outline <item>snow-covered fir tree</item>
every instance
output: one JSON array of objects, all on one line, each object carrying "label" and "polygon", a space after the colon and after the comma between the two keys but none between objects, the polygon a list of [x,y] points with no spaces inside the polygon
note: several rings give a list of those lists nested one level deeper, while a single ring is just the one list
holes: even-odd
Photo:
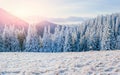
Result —
[{"label": "snow-covered fir tree", "polygon": [[74,50],[72,49],[73,47],[72,34],[70,32],[71,29],[68,27],[66,28],[67,32],[66,30],[65,42],[64,47],[64,52],[72,52]]},{"label": "snow-covered fir tree", "polygon": [[14,25],[13,25],[9,27],[7,26],[5,26],[2,38],[3,38],[3,47],[4,51],[8,52],[12,51],[10,52],[15,52],[20,51],[20,46],[19,42],[17,38],[16,31],[14,27]]},{"label": "snow-covered fir tree", "polygon": [[52,43],[51,35],[50,30],[50,26],[46,27],[45,26],[43,37],[43,52],[53,52],[51,47]]},{"label": "snow-covered fir tree", "polygon": [[35,25],[29,25],[29,27],[26,39],[25,46],[25,51],[28,52],[39,52],[40,48],[40,42],[38,34],[37,36],[37,31]]},{"label": "snow-covered fir tree", "polygon": [[17,30],[17,36],[20,46],[21,51],[24,51],[25,49],[25,40],[26,36],[25,31],[24,29],[20,30]]},{"label": "snow-covered fir tree", "polygon": [[64,48],[64,45],[65,37],[64,33],[65,29],[64,31],[65,27],[66,26],[62,26],[60,31],[60,26],[57,26],[55,30],[55,34],[53,35],[54,39],[53,37],[53,42],[52,46],[53,52],[63,52]]},{"label": "snow-covered fir tree", "polygon": [[3,39],[1,34],[0,37],[0,52],[3,52]]}]

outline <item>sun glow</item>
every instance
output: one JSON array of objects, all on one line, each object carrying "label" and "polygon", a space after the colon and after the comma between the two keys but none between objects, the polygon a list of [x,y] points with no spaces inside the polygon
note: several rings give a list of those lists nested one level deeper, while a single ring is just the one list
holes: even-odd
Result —
[{"label": "sun glow", "polygon": [[[23,18],[31,16],[36,16],[41,17],[39,16],[46,17],[51,17],[52,13],[49,11],[53,11],[49,8],[49,9],[46,7],[42,8],[42,6],[38,8],[40,9],[40,10],[32,8],[31,9],[29,8],[17,9],[11,12],[12,13],[17,16]],[[49,13],[48,14],[48,12],[49,12]]]},{"label": "sun glow", "polygon": [[32,8],[26,8],[28,7],[24,8],[20,8],[13,11],[11,13],[20,18],[30,23],[36,23],[41,21],[46,20],[46,17],[52,17],[50,15],[53,13],[49,12],[49,13],[47,12],[52,10],[49,8],[49,9],[46,7],[42,8],[44,7],[42,6],[38,8],[40,9],[40,10]]},{"label": "sun glow", "polygon": [[22,18],[28,16],[29,12],[25,11],[27,10],[19,9],[21,10],[16,10],[14,13],[15,15]]}]

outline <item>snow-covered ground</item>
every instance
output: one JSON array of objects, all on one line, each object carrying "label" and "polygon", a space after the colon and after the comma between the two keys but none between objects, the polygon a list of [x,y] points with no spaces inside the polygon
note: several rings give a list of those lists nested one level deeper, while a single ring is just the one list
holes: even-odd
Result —
[{"label": "snow-covered ground", "polygon": [[0,75],[120,75],[120,51],[118,50],[114,51],[92,51],[88,52],[64,53],[0,53]]}]

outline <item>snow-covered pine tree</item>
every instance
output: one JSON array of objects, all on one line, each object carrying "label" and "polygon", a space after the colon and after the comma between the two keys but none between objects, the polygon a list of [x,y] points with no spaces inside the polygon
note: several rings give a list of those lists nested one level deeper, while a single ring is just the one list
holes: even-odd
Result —
[{"label": "snow-covered pine tree", "polygon": [[116,22],[115,32],[116,40],[116,49],[120,49],[120,45],[119,47],[120,43],[120,17],[117,17]]},{"label": "snow-covered pine tree", "polygon": [[5,26],[2,37],[3,41],[3,51],[5,52],[9,52],[11,50],[10,43],[10,37],[9,39],[10,36],[9,31],[10,33],[9,28],[9,27],[5,25]]},{"label": "snow-covered pine tree", "polygon": [[120,35],[117,36],[116,48],[116,49],[120,49]]},{"label": "snow-covered pine tree", "polygon": [[0,52],[3,52],[3,39],[1,33],[0,36]]},{"label": "snow-covered pine tree", "polygon": [[57,41],[56,44],[57,42],[57,52],[63,52],[64,46],[65,37],[64,32],[64,26],[62,26],[61,32],[60,30],[58,35],[57,33],[58,37],[57,39],[56,37]]},{"label": "snow-covered pine tree", "polygon": [[[60,39],[62,39],[60,38],[60,31],[59,31],[59,26],[57,25],[57,27],[55,28],[55,32],[52,37],[53,38],[53,42],[52,42],[52,50],[53,52],[60,52],[58,51],[58,45],[59,43],[58,42],[60,42]],[[59,41],[58,41],[59,40]]]},{"label": "snow-covered pine tree", "polygon": [[17,37],[20,45],[20,49],[22,50],[19,51],[23,52],[25,49],[25,41],[26,35],[24,29],[20,30],[17,30]]},{"label": "snow-covered pine tree", "polygon": [[72,49],[73,52],[78,52],[79,51],[80,43],[80,34],[77,29],[76,27],[72,27],[73,32],[71,32],[72,34],[72,40],[73,44]]},{"label": "snow-covered pine tree", "polygon": [[28,52],[39,52],[40,48],[40,44],[39,37],[37,34],[37,31],[35,25],[29,25],[29,27],[26,39],[25,46],[25,51]]},{"label": "snow-covered pine tree", "polygon": [[98,16],[97,18],[89,20],[88,23],[87,30],[85,34],[85,36],[86,34],[88,38],[87,41],[87,46],[88,50],[100,50],[100,38],[102,31],[102,26],[104,26],[100,24],[102,24],[102,16]]},{"label": "snow-covered pine tree", "polygon": [[73,48],[72,36],[70,32],[71,29],[68,27],[67,26],[66,30],[65,43],[64,48],[64,52],[72,52],[73,51],[72,47]]},{"label": "snow-covered pine tree", "polygon": [[17,37],[16,29],[15,29],[14,25],[10,27],[10,31],[11,39],[11,51],[15,52],[19,52],[20,50],[20,45],[19,41]]},{"label": "snow-covered pine tree", "polygon": [[17,36],[15,32],[16,31],[14,27],[14,25],[10,25],[10,27],[6,26],[5,26],[3,34],[3,38],[2,36],[3,40],[3,47],[4,51],[9,52],[10,51],[11,52],[15,52],[20,51],[20,47],[19,42],[17,38]]},{"label": "snow-covered pine tree", "polygon": [[81,51],[80,48],[80,44],[81,34],[78,28],[77,29],[77,34],[76,32],[77,36],[77,41],[76,39],[77,47],[77,52]]},{"label": "snow-covered pine tree", "polygon": [[103,35],[102,35],[101,48],[103,50],[110,50],[110,26],[108,22],[108,15],[104,20],[103,24],[104,23]]},{"label": "snow-covered pine tree", "polygon": [[62,25],[61,34],[60,32],[61,37],[60,48],[61,52],[65,51],[64,50],[65,40],[65,28],[67,27],[63,26]]},{"label": "snow-covered pine tree", "polygon": [[39,36],[40,45],[40,49],[39,52],[43,52],[43,41],[41,36]]},{"label": "snow-covered pine tree", "polygon": [[110,31],[110,49],[113,50],[115,49],[116,45],[116,40],[115,36],[116,38],[115,33],[116,20],[116,15],[111,15],[113,16],[109,16],[109,21],[110,29],[109,33]]},{"label": "snow-covered pine tree", "polygon": [[52,42],[50,30],[50,26],[49,25],[46,29],[46,27],[44,28],[43,41],[43,51],[46,52],[52,52],[52,50],[51,46]]}]

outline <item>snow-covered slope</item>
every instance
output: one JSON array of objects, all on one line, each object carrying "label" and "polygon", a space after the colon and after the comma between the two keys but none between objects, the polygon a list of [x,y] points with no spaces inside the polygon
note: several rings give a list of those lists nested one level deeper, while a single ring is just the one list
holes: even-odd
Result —
[{"label": "snow-covered slope", "polygon": [[79,52],[73,53],[0,53],[0,75],[120,75],[120,51],[118,50],[114,51],[104,51],[96,52],[98,51],[83,52],[77,53]]}]

